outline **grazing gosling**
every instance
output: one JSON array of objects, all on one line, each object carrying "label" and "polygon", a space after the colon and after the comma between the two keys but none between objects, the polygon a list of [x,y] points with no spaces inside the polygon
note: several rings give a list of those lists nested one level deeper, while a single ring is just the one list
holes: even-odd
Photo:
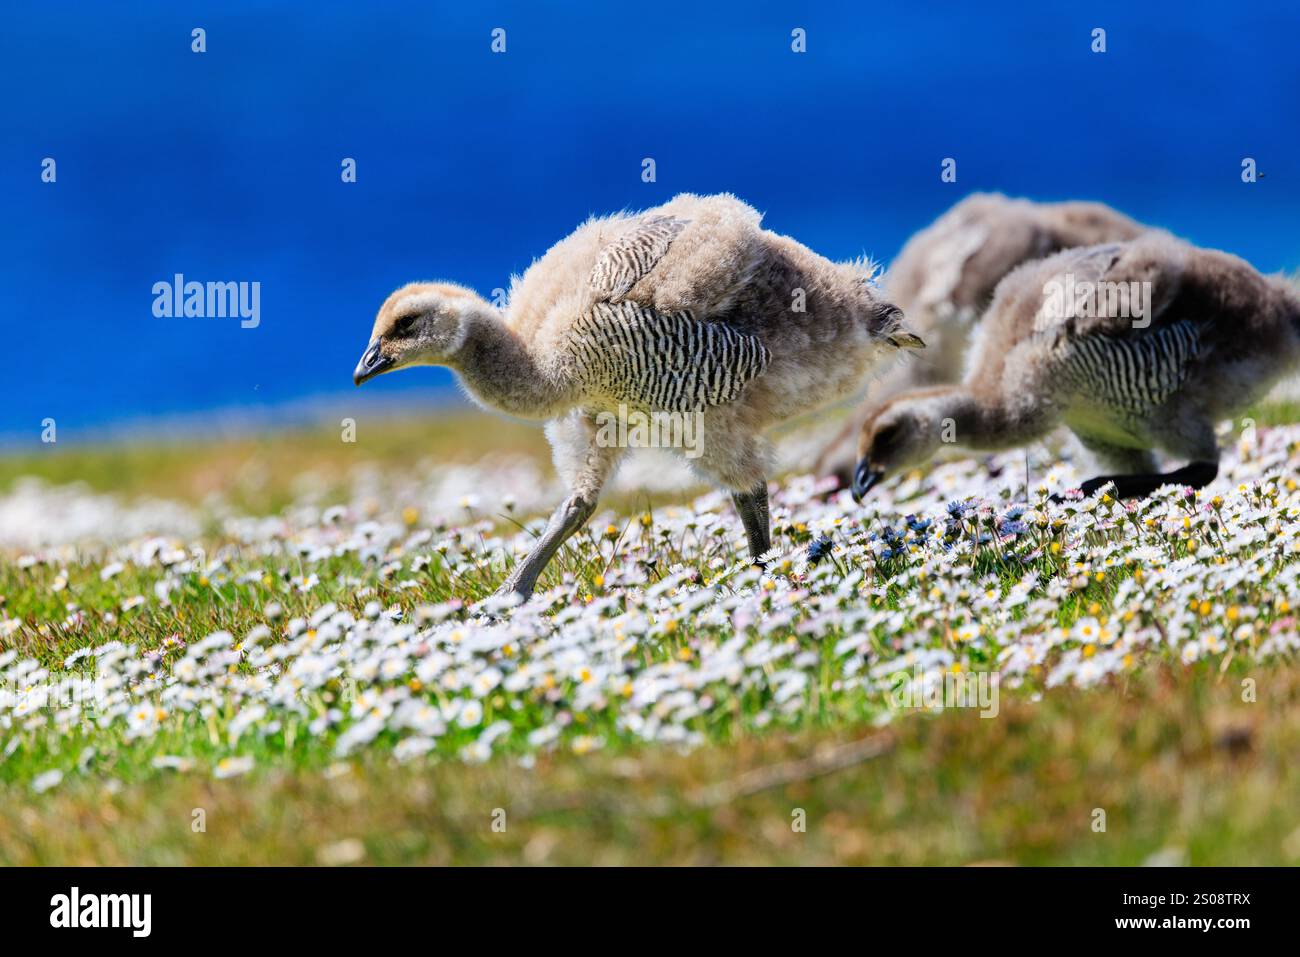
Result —
[{"label": "grazing gosling", "polygon": [[[945,439],[973,449],[1003,449],[1036,440],[1062,422],[1115,474],[1101,474],[1081,485],[1088,496],[1112,481],[1119,497],[1143,497],[1168,482],[1201,488],[1217,476],[1219,452],[1213,426],[1262,397],[1276,380],[1300,361],[1300,293],[1285,277],[1265,277],[1236,256],[1189,245],[1154,231],[1130,242],[1070,250],[1020,268],[1000,283],[974,345],[971,368],[963,384],[907,392],[886,403],[863,425],[852,492],[858,501],[887,474],[929,459]],[[1172,472],[1158,473],[1151,450],[1160,449],[1189,463]]]},{"label": "grazing gosling", "polygon": [[1134,239],[1148,228],[1104,204],[1080,201],[1041,203],[995,194],[971,194],[908,240],[884,277],[885,294],[904,311],[910,326],[927,341],[925,356],[898,364],[872,387],[871,394],[824,449],[813,468],[816,475],[837,475],[841,487],[848,486],[855,462],[856,441],[862,425],[881,402],[904,390],[960,381],[970,336],[991,300],[998,283],[1016,267],[1064,249]]},{"label": "grazing gosling", "polygon": [[415,283],[395,291],[383,304],[353,379],[358,385],[379,374],[414,365],[444,365],[454,370],[469,393],[483,405],[512,415],[545,420],[556,466],[570,491],[534,547],[501,587],[526,597],[561,544],[587,521],[625,448],[608,447],[608,417],[629,413],[695,415],[700,442],[691,464],[700,474],[732,492],[754,560],[770,549],[766,477],[770,452],[765,429],[850,394],[873,364],[896,349],[921,347],[921,341],[902,327],[902,312],[878,296],[869,284],[875,269],[859,263],[835,264],[788,238],[761,228],[759,214],[731,195],[682,195],[643,214],[620,214],[588,220],[513,281],[507,307],[500,311],[466,288],[446,283]]}]

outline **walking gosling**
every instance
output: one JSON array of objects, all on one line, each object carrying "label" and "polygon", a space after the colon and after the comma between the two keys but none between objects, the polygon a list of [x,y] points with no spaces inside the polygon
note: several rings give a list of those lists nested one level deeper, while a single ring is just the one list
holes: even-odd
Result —
[{"label": "walking gosling", "polygon": [[873,364],[885,354],[923,344],[902,326],[902,313],[871,290],[872,269],[857,263],[835,264],[794,241],[761,228],[759,213],[730,195],[682,195],[643,214],[620,214],[588,220],[513,281],[507,307],[500,311],[466,288],[446,283],[415,283],[395,291],[382,305],[353,380],[359,385],[378,374],[414,365],[444,365],[455,371],[470,394],[483,405],[514,415],[545,420],[556,466],[570,491],[525,559],[512,572],[501,589],[527,597],[553,554],[593,513],[599,493],[626,450],[602,443],[601,420],[624,412],[697,414],[700,446],[693,468],[733,494],[754,560],[770,549],[766,477],[770,452],[763,433],[768,427],[850,394]]},{"label": "walking gosling", "polygon": [[[1001,449],[1034,441],[1062,422],[1115,474],[1102,474],[1081,485],[1087,496],[1113,481],[1118,497],[1141,497],[1170,482],[1200,488],[1217,476],[1219,454],[1213,425],[1255,402],[1300,359],[1300,294],[1284,277],[1265,277],[1234,255],[1190,246],[1163,233],[1150,233],[1130,242],[1066,251],[1016,270],[999,285],[973,350],[971,369],[963,384],[906,392],[883,405],[862,428],[852,493],[858,501],[887,474],[928,459],[945,439],[974,449]],[[1158,473],[1151,450],[1160,449],[1189,463],[1173,472]]]},{"label": "walking gosling", "polygon": [[885,294],[904,311],[910,326],[927,341],[925,357],[897,364],[874,385],[869,396],[822,451],[813,469],[816,475],[837,475],[841,487],[848,486],[856,459],[854,454],[860,429],[874,408],[895,394],[909,389],[961,381],[970,336],[991,300],[997,284],[1017,266],[1064,249],[1134,239],[1147,228],[1103,203],[1077,201],[1042,203],[995,194],[971,194],[908,240],[884,277]]}]

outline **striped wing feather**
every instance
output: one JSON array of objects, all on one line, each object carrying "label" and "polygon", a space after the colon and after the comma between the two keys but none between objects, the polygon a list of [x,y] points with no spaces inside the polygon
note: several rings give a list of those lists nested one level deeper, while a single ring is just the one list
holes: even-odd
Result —
[{"label": "striped wing feather", "polygon": [[675,238],[689,221],[667,216],[653,216],[642,219],[639,224],[602,250],[591,272],[589,284],[594,299],[603,299],[616,303],[622,301],[635,284],[652,270],[656,263],[665,255]]}]

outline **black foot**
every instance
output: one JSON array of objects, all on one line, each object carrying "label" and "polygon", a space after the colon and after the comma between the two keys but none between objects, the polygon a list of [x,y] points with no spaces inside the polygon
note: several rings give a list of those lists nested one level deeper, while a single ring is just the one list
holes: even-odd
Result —
[{"label": "black foot", "polygon": [[[1093,495],[1110,483],[1114,484],[1114,496],[1119,499],[1128,499],[1146,497],[1164,485],[1171,484],[1200,488],[1210,483],[1217,475],[1218,467],[1217,462],[1194,462],[1168,473],[1153,473],[1126,475],[1098,476],[1083,483],[1080,487],[1085,497]],[[1065,500],[1058,495],[1053,495],[1050,500],[1058,504]]]},{"label": "black foot", "polygon": [[1116,484],[1117,492],[1119,487],[1120,477],[1100,476],[1086,481],[1079,487],[1084,497],[1090,497],[1112,482]]}]

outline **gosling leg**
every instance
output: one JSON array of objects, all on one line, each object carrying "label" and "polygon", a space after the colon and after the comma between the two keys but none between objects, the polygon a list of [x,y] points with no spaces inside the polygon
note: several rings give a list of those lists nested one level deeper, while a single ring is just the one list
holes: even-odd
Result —
[{"label": "gosling leg", "polygon": [[770,521],[767,486],[765,480],[747,492],[732,492],[732,498],[746,531],[750,554],[755,563],[761,566],[760,557],[771,549],[770,534]]},{"label": "gosling leg", "polygon": [[499,595],[515,593],[526,599],[532,595],[539,575],[565,541],[584,525],[594,512],[596,505],[595,500],[574,494],[564,500],[553,513],[546,528],[527,555],[515,568],[498,591]]}]

